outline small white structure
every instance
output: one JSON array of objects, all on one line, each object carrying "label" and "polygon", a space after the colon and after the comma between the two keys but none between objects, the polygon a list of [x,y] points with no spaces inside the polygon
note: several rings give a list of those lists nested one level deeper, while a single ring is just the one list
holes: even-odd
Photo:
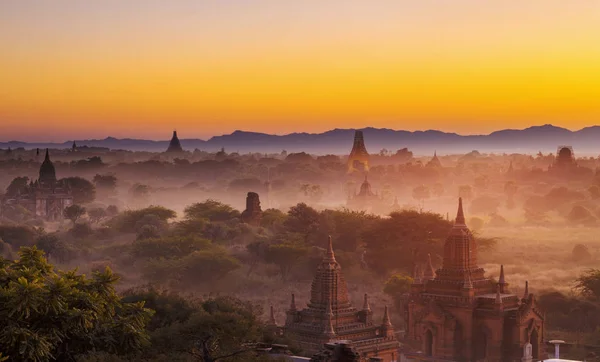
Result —
[{"label": "small white structure", "polygon": [[561,340],[552,340],[548,342],[555,345],[555,352],[554,359],[560,359],[560,345],[565,343],[565,341]]},{"label": "small white structure", "polygon": [[532,344],[530,343],[526,343],[523,348],[523,356],[521,360],[523,362],[532,362],[533,357],[532,350]]}]

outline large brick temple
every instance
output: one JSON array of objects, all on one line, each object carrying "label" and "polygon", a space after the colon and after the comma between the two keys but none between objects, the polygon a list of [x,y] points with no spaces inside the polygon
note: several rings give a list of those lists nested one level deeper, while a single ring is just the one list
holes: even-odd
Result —
[{"label": "large brick temple", "polygon": [[287,312],[287,317],[283,333],[298,344],[309,355],[319,352],[328,343],[342,341],[347,343],[365,360],[371,357],[379,357],[382,362],[390,362],[399,360],[398,353],[399,344],[395,337],[393,328],[389,318],[387,307],[385,309],[383,318],[381,322],[374,322],[367,295],[365,293],[363,308],[359,310],[353,307],[348,296],[347,285],[341,272],[341,268],[335,257],[330,236],[327,253],[319,265],[311,287],[311,296],[306,309],[298,309],[293,294],[290,308]]},{"label": "large brick temple", "polygon": [[509,291],[502,266],[499,278],[497,282],[485,277],[484,270],[477,265],[477,243],[466,224],[461,201],[460,199],[456,220],[444,245],[443,266],[435,272],[430,261],[424,273],[416,272],[405,314],[407,325],[407,343],[414,348],[413,353],[406,353],[409,359],[436,361],[527,361],[543,359],[544,315],[539,309],[533,294],[529,293],[527,284],[522,298]]}]

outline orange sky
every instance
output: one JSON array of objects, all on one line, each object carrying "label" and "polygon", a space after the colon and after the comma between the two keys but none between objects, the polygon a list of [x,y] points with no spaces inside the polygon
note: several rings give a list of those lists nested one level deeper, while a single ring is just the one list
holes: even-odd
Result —
[{"label": "orange sky", "polygon": [[0,3],[0,140],[59,140],[113,136],[165,139],[175,127],[183,138],[203,138],[240,129],[281,134],[296,131],[318,132],[334,128],[350,128],[370,126],[412,130],[433,129],[463,133],[485,133],[501,128],[519,128],[548,123],[575,129],[600,123],[600,0],[536,0],[520,1],[432,0],[408,1],[395,0],[293,1],[279,0],[149,1],[135,0],[127,1],[75,2],[67,0],[40,2],[10,0]]}]

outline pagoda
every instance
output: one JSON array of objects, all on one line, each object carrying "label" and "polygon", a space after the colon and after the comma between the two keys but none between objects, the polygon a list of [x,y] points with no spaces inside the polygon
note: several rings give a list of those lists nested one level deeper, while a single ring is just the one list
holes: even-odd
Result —
[{"label": "pagoda", "polygon": [[177,135],[177,131],[173,131],[172,139],[171,140],[169,144],[168,148],[166,152],[169,153],[176,153],[183,152],[183,150]]},{"label": "pagoda", "polygon": [[544,340],[544,315],[540,310],[534,297],[527,289],[522,299],[509,291],[504,272],[504,266],[500,267],[500,275],[497,282],[485,277],[485,270],[477,265],[477,242],[466,225],[461,198],[460,200],[456,219],[444,245],[443,265],[440,269],[434,270],[430,257],[424,273],[420,273],[417,266],[405,313],[407,324],[407,345],[411,345],[416,353],[407,353],[407,357],[421,360],[472,361],[512,361],[521,360],[524,351],[529,351],[534,360],[543,360]]},{"label": "pagoda", "polygon": [[355,192],[353,196],[349,196],[347,203],[348,208],[356,210],[367,210],[378,209],[383,203],[383,201],[377,193],[372,192],[372,187],[368,179],[368,175],[365,175],[365,179],[361,185],[358,193]]},{"label": "pagoda", "polygon": [[73,205],[73,199],[72,192],[67,182],[63,180],[57,180],[55,167],[50,158],[49,151],[47,148],[45,156],[39,170],[39,177],[35,182],[31,182],[18,191],[16,195],[7,195],[2,202],[4,207],[0,209],[10,209],[10,205],[19,205],[26,209],[37,217],[50,221],[62,220],[65,208]]},{"label": "pagoda", "polygon": [[434,155],[432,159],[431,160],[427,162],[426,167],[433,168],[442,168],[442,165],[437,155],[437,153],[438,152],[434,151]]},{"label": "pagoda", "polygon": [[398,348],[399,344],[395,337],[393,329],[386,306],[381,323],[374,323],[367,295],[365,293],[363,308],[359,310],[353,307],[348,295],[347,285],[333,251],[331,237],[329,237],[329,243],[325,256],[319,265],[311,286],[311,296],[307,307],[301,310],[297,308],[294,295],[293,295],[284,328],[284,335],[292,340],[309,355],[314,354],[322,350],[325,344],[342,341],[348,343],[365,359],[371,357],[380,357],[382,362],[390,362],[398,360]]},{"label": "pagoda", "polygon": [[364,137],[362,131],[355,131],[354,141],[352,149],[348,158],[348,172],[352,172],[357,170],[356,165],[360,165],[364,169],[361,171],[369,171],[369,155],[366,149],[364,142]]}]

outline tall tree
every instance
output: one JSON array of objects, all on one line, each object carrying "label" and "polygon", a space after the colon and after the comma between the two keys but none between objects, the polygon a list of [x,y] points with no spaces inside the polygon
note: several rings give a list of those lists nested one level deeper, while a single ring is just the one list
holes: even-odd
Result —
[{"label": "tall tree", "polygon": [[83,204],[90,203],[94,201],[96,197],[96,188],[91,182],[86,179],[79,177],[68,177],[60,180],[68,185],[71,190],[73,197],[74,203],[79,204]]},{"label": "tall tree", "polygon": [[132,303],[123,303],[120,297],[116,294],[114,286],[118,279],[108,268],[102,273],[94,273],[91,279],[72,271],[67,272],[55,271],[53,267],[44,257],[43,252],[35,247],[21,249],[19,253],[20,258],[14,263],[0,258],[0,320],[0,350],[9,357],[11,361],[29,361],[74,360],[90,351],[103,351],[119,354],[126,354],[138,352],[148,344],[148,336],[144,329],[151,317],[152,311],[144,307],[144,302]]}]

